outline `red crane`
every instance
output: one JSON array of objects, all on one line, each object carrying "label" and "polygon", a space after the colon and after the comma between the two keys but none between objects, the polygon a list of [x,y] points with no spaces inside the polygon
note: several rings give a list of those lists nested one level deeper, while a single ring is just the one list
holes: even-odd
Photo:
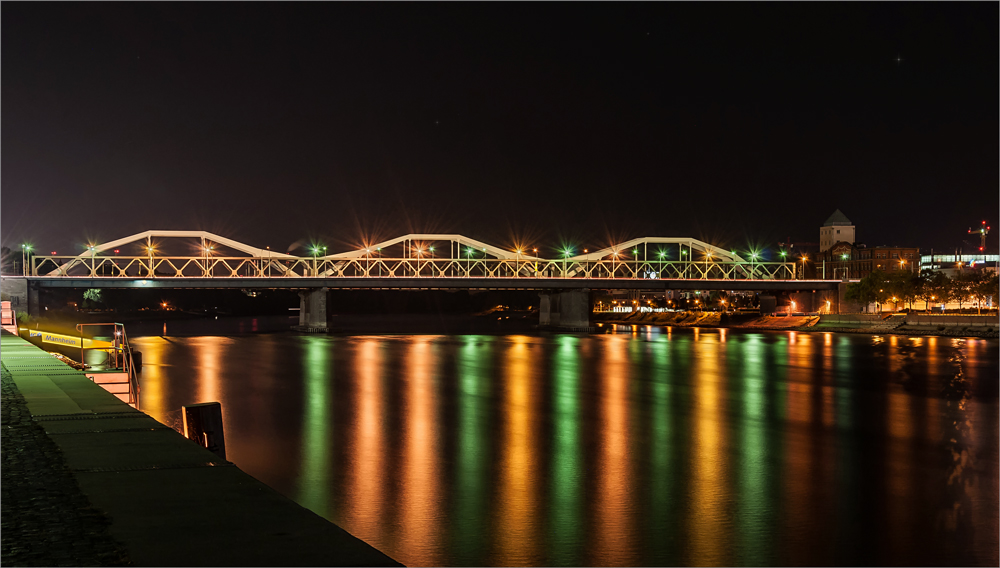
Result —
[{"label": "red crane", "polygon": [[990,230],[990,227],[986,225],[986,221],[985,220],[981,222],[981,227],[976,230],[969,228],[968,233],[970,234],[979,233],[981,242],[979,249],[980,253],[985,251],[986,238]]}]

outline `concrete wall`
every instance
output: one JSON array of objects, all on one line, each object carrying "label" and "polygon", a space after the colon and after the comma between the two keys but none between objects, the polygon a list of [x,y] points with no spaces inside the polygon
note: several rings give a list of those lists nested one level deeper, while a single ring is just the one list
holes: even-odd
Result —
[{"label": "concrete wall", "polygon": [[27,280],[22,277],[14,277],[4,276],[0,278],[0,292],[2,292],[3,300],[7,300],[11,301],[11,307],[18,312],[26,311],[28,299],[28,291]]},{"label": "concrete wall", "polygon": [[320,288],[299,292],[300,300],[299,323],[296,329],[300,331],[317,332],[325,332],[328,330],[327,315],[327,298],[328,288]]},{"label": "concrete wall", "polygon": [[823,324],[844,324],[844,326],[861,325],[869,325],[882,322],[884,316],[875,314],[833,314],[831,315],[823,315],[820,321]]},{"label": "concrete wall", "polygon": [[941,315],[909,313],[906,316],[906,325],[916,326],[941,327],[939,326],[952,327],[960,326],[963,327],[996,327],[1000,326],[1000,317],[996,316],[964,315]]},{"label": "concrete wall", "polygon": [[27,314],[33,316],[38,316],[40,308],[39,295],[39,289],[29,286],[27,279],[19,277],[4,276],[0,278],[0,287],[4,300],[9,300],[11,303],[11,308],[18,314]]},{"label": "concrete wall", "polygon": [[590,293],[588,289],[551,292],[540,292],[539,325],[543,327],[549,327],[571,329],[580,329],[590,327],[590,316],[591,312]]}]

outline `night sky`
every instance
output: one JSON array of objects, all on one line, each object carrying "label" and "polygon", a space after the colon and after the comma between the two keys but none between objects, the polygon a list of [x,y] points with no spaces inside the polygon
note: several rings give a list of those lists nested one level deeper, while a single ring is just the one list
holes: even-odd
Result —
[{"label": "night sky", "polygon": [[[501,246],[521,241],[545,249],[564,243],[592,249],[639,236],[690,236],[740,251],[751,245],[775,248],[778,241],[819,242],[819,226],[838,207],[857,225],[859,242],[950,250],[979,244],[965,230],[984,219],[999,226],[998,3],[768,4],[389,4],[291,3],[65,4],[4,2],[2,16],[2,243],[15,248],[26,239],[46,253],[77,254],[88,239],[103,242],[148,229],[205,229],[251,244],[285,250],[291,243],[318,240],[335,252],[410,232],[460,233]],[[995,253],[999,230],[989,237]]]}]

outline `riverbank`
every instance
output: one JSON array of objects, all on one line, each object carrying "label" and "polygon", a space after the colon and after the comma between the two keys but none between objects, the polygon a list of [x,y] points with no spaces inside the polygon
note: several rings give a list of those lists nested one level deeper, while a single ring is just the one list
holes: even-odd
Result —
[{"label": "riverbank", "polygon": [[[4,332],[0,338],[4,379],[3,548],[5,565],[93,565],[97,564],[255,566],[398,565],[391,558],[321,517],[291,501],[232,464],[188,440],[170,428],[123,403],[80,373],[21,339]],[[51,490],[53,499],[64,503],[49,511],[45,501],[22,502],[32,483],[44,494],[50,478],[58,481]],[[62,518],[67,505],[75,516]],[[7,493],[18,489],[19,501]]]},{"label": "riverbank", "polygon": [[954,321],[947,316],[907,316],[903,314],[888,317],[876,315],[830,316],[793,316],[781,317],[753,314],[725,314],[714,312],[675,312],[659,313],[643,312],[630,314],[603,314],[594,316],[595,323],[627,325],[649,325],[679,327],[721,327],[737,329],[787,331],[814,331],[866,334],[931,335],[962,337],[999,338],[998,318],[994,316],[954,316],[960,320]]}]

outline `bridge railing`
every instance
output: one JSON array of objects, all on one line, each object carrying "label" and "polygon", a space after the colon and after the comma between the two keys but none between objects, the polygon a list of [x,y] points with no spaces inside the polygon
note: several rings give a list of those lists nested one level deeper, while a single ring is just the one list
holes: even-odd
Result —
[{"label": "bridge railing", "polygon": [[658,279],[789,280],[797,278],[795,263],[782,262],[737,262],[629,260],[607,259],[593,261],[563,260],[475,258],[385,258],[376,256],[350,259],[297,257],[292,259],[274,259],[254,257],[121,256],[97,256],[90,258],[53,256],[32,258],[31,272],[32,276],[131,278],[295,278],[310,277],[333,278],[404,278],[423,277],[446,278],[544,278]]}]

